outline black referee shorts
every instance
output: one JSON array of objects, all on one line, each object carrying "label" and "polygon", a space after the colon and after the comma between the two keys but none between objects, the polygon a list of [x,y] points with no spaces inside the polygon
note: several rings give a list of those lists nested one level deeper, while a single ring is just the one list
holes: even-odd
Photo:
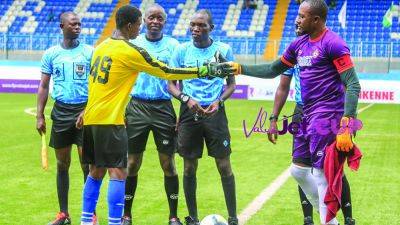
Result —
[{"label": "black referee shorts", "polygon": [[114,168],[127,168],[127,159],[128,141],[125,126],[123,125],[85,125],[83,128],[83,163],[93,164],[97,167]]},{"label": "black referee shorts", "polygon": [[171,100],[166,100],[148,101],[132,98],[127,107],[125,116],[127,124],[126,128],[128,137],[129,154],[136,154],[144,152],[146,147],[147,142],[150,131],[153,132],[154,139],[158,152],[170,155],[174,154],[176,150],[176,133],[175,129],[176,125],[176,116]]},{"label": "black referee shorts", "polygon": [[230,139],[230,135],[228,127],[228,123],[224,107],[220,107],[218,112],[214,115],[210,117],[197,117],[194,113],[190,111],[186,104],[181,104],[178,128],[178,151],[181,156],[185,158],[192,159],[201,158],[203,153],[204,143],[205,141],[208,151],[208,155],[215,158],[223,158],[231,154]]},{"label": "black referee shorts", "polygon": [[77,129],[75,126],[76,121],[80,113],[85,109],[86,103],[76,104],[68,104],[56,101],[54,104],[51,114],[52,124],[49,146],[55,149],[59,149],[75,144],[78,146],[82,146],[82,137],[83,133],[81,129]]}]

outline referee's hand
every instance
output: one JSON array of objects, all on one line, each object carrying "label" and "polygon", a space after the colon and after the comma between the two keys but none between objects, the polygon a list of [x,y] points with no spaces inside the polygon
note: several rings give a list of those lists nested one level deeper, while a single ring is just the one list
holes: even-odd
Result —
[{"label": "referee's hand", "polygon": [[187,105],[189,109],[190,110],[194,113],[198,113],[201,116],[205,114],[205,110],[202,108],[198,102],[191,98],[190,98],[187,103]]},{"label": "referee's hand", "polygon": [[37,119],[36,128],[40,136],[41,135],[43,134],[46,133],[46,124],[44,115],[42,116],[38,116]]},{"label": "referee's hand", "polygon": [[219,109],[219,105],[220,101],[218,100],[214,102],[205,109],[205,115],[208,116],[212,116],[217,113]]},{"label": "referee's hand", "polygon": [[78,117],[76,122],[75,125],[77,129],[81,129],[83,126],[83,119],[84,111],[82,111]]},{"label": "referee's hand", "polygon": [[270,124],[270,126],[268,130],[268,139],[271,143],[276,144],[278,137],[278,133],[277,122],[275,121],[271,121]]}]

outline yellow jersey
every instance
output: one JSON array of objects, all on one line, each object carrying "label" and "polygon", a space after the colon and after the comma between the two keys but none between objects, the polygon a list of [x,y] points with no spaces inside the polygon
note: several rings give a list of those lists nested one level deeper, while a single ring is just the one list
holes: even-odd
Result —
[{"label": "yellow jersey", "polygon": [[198,68],[170,68],[163,63],[153,58],[143,49],[125,40],[109,38],[95,48],[92,56],[88,90],[88,100],[84,115],[84,125],[123,125],[125,110],[128,100],[129,95],[136,80],[139,72],[145,72],[167,80],[177,80],[198,78]]}]

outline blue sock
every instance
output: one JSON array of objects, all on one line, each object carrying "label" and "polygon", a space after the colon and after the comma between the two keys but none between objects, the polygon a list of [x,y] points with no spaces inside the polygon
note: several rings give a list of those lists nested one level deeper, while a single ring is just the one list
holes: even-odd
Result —
[{"label": "blue sock", "polygon": [[83,222],[92,222],[93,213],[94,213],[99,196],[99,192],[102,182],[102,180],[97,180],[93,178],[90,176],[88,176],[84,187],[83,194],[83,202],[81,220]]},{"label": "blue sock", "polygon": [[110,179],[108,190],[108,194],[109,220],[109,225],[120,225],[121,223],[121,219],[123,212],[124,205],[125,187],[125,180]]}]

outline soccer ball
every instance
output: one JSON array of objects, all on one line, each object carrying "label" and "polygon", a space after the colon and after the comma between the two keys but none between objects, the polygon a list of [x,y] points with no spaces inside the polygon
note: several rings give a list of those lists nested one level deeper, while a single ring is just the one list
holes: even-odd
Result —
[{"label": "soccer ball", "polygon": [[227,221],[221,216],[216,214],[212,214],[207,216],[201,221],[200,225],[228,225]]}]

